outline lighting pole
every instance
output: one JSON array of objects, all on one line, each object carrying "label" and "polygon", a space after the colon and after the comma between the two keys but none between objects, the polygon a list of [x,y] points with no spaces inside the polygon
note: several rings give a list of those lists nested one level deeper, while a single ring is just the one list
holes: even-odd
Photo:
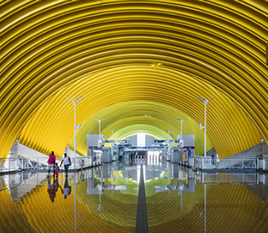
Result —
[{"label": "lighting pole", "polygon": [[169,143],[170,137],[170,130],[166,130],[168,133],[168,144],[167,142],[168,146],[168,152],[166,154],[166,160],[169,161],[170,159],[170,141]]},{"label": "lighting pole", "polygon": [[169,135],[170,137],[170,130],[166,130],[168,133],[168,142],[170,140]]},{"label": "lighting pole", "polygon": [[183,206],[183,201],[182,203],[183,196],[183,192],[184,186],[182,183],[181,185],[178,179],[179,186],[178,187],[178,191],[179,189],[178,195],[181,195],[181,201],[180,210],[182,210]]},{"label": "lighting pole", "polygon": [[99,143],[101,139],[101,121],[105,119],[103,118],[99,120],[98,119],[94,119],[98,121],[99,125]]},{"label": "lighting pole", "polygon": [[103,212],[101,204],[101,198],[103,186],[103,169],[101,169],[101,184],[99,186],[99,203],[98,210],[102,212]]},{"label": "lighting pole", "polygon": [[201,130],[204,129],[204,157],[206,157],[206,106],[210,100],[214,99],[214,97],[210,98],[211,99],[206,99],[202,97],[198,97],[200,98],[196,98],[204,103],[204,126],[201,125],[201,122],[199,125]]},{"label": "lighting pole", "polygon": [[76,169],[76,162],[75,164],[76,160],[76,129],[80,129],[81,125],[80,123],[77,127],[76,124],[76,105],[78,101],[82,101],[84,99],[81,97],[79,97],[74,99],[73,100],[68,98],[67,99],[73,102],[74,106],[74,161],[75,159],[74,165],[74,169]]},{"label": "lighting pole", "polygon": [[265,140],[263,139],[261,140],[262,146],[262,159],[264,156],[264,150]]},{"label": "lighting pole", "polygon": [[[80,123],[77,127],[76,124],[76,105],[78,101],[82,101],[83,100],[82,97],[79,97],[74,99],[73,100],[68,98],[67,99],[73,102],[74,106],[74,169],[76,169],[76,129],[80,129],[81,125]],[[76,209],[76,171],[74,174],[74,208],[75,224],[75,232],[77,231],[76,224],[76,214],[77,216]]]},{"label": "lighting pole", "polygon": [[112,135],[111,133],[110,135],[112,140],[113,136],[113,135],[115,131],[116,130],[111,130]]},{"label": "lighting pole", "polygon": [[186,119],[181,119],[177,118],[179,121],[180,119],[181,125],[181,141],[182,139],[182,125],[183,121],[188,120]]}]

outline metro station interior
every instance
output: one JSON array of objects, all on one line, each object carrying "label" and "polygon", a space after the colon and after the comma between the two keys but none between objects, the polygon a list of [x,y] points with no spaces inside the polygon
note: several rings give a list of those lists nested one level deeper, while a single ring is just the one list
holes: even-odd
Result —
[{"label": "metro station interior", "polygon": [[[20,0],[4,0],[0,2],[1,20],[1,34],[0,107],[1,111],[0,138],[0,232],[133,232],[140,233],[153,232],[261,233],[268,232],[268,25],[268,2],[263,0],[255,1],[241,1],[133,0]],[[60,165],[65,152],[72,162],[66,171],[62,165],[56,175],[54,168],[49,172],[48,161],[53,150],[56,161]]]}]

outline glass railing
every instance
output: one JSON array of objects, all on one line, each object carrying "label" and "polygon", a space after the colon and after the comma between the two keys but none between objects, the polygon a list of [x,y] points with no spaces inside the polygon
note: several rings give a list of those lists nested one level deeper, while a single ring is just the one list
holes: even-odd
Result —
[{"label": "glass railing", "polygon": [[[21,170],[28,171],[35,170],[39,171],[46,170],[48,169],[48,165],[47,162],[48,158],[43,158],[38,157],[33,159],[34,158],[15,157],[17,158],[1,158],[0,161],[0,173],[6,172],[23,171]],[[92,158],[91,157],[79,158],[71,158],[71,165],[68,169],[82,169],[94,166],[100,164],[100,162],[92,162]],[[56,157],[56,163],[58,163],[59,166],[62,158]],[[62,165],[61,169],[63,170],[64,168]]]},{"label": "glass railing", "polygon": [[189,157],[187,162],[179,162],[179,164],[184,165],[186,165],[195,169],[244,169],[263,170],[268,170],[268,158],[226,158],[214,159],[210,157],[205,157],[207,158],[201,157],[191,157],[190,159]]},{"label": "glass railing", "polygon": [[[218,158],[216,159],[209,157],[196,156],[188,158],[188,161],[179,162],[180,165],[183,165],[195,169],[211,169],[220,170],[227,169],[260,170],[268,171],[268,158]],[[33,170],[38,171],[47,170],[48,166],[47,162],[48,158],[41,157],[33,158],[26,158],[19,156],[15,158],[0,158],[0,173],[7,172],[22,171],[31,171]],[[95,159],[91,157],[78,157],[76,158],[71,158],[72,165],[68,168],[72,170],[82,169],[94,166],[101,165],[101,159]],[[151,160],[146,158],[138,159],[134,159],[138,165],[139,161],[145,160],[148,165],[153,164],[157,164],[162,161],[159,156],[156,160]],[[56,158],[56,162],[60,165],[62,158],[58,157]],[[60,170],[64,170],[63,165]]]}]

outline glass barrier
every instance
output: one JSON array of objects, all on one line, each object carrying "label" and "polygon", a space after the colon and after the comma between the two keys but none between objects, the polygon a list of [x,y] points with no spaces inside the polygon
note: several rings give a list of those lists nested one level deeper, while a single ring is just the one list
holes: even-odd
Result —
[{"label": "glass barrier", "polygon": [[[188,158],[188,161],[179,161],[179,165],[186,166],[195,169],[214,169],[218,170],[227,169],[242,169],[261,170],[268,171],[268,158],[239,158],[241,159],[233,158],[222,158],[215,160],[210,157],[205,158],[200,156],[196,156]],[[0,173],[6,172],[10,172],[26,170],[48,171],[48,166],[47,162],[48,158],[36,158],[32,159],[21,157],[15,158],[4,158],[0,159]],[[68,168],[74,170],[97,166],[101,164],[101,157],[94,161],[94,157],[87,157],[83,158],[79,157],[80,158],[71,158],[72,165]],[[160,155],[156,160],[148,159],[142,159],[149,164],[158,164],[158,162],[161,162]],[[57,157],[56,162],[60,165],[62,158]],[[64,171],[64,165],[59,169]]]},{"label": "glass barrier", "polygon": [[[21,171],[34,170],[42,171],[42,170],[46,171],[48,170],[48,166],[47,162],[48,158],[37,158],[31,159],[22,157],[18,157],[16,158],[4,158],[0,159],[0,173],[7,172]],[[82,169],[92,167],[92,166],[101,164],[100,162],[98,163],[93,164],[92,162],[92,158],[90,157],[87,157],[83,158],[71,158],[71,165],[68,169]],[[56,158],[56,163],[58,163],[58,167],[60,165],[62,158],[57,157],[59,158]],[[60,170],[64,170],[64,166],[61,166]]]},{"label": "glass barrier", "polygon": [[246,169],[263,170],[267,171],[268,169],[268,158],[220,158],[218,161],[214,160],[210,157],[205,158],[200,156],[196,157],[190,157],[187,162],[179,162],[180,165],[185,165],[194,169],[194,170],[199,169],[218,169],[216,170],[225,169]]}]

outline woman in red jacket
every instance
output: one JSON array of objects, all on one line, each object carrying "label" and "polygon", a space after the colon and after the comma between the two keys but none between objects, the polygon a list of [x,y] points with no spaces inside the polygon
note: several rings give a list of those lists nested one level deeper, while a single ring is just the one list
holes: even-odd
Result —
[{"label": "woman in red jacket", "polygon": [[55,172],[55,164],[56,158],[54,154],[54,151],[51,151],[53,152],[49,155],[48,164],[48,175],[50,175],[50,171],[52,168],[54,174]]}]

